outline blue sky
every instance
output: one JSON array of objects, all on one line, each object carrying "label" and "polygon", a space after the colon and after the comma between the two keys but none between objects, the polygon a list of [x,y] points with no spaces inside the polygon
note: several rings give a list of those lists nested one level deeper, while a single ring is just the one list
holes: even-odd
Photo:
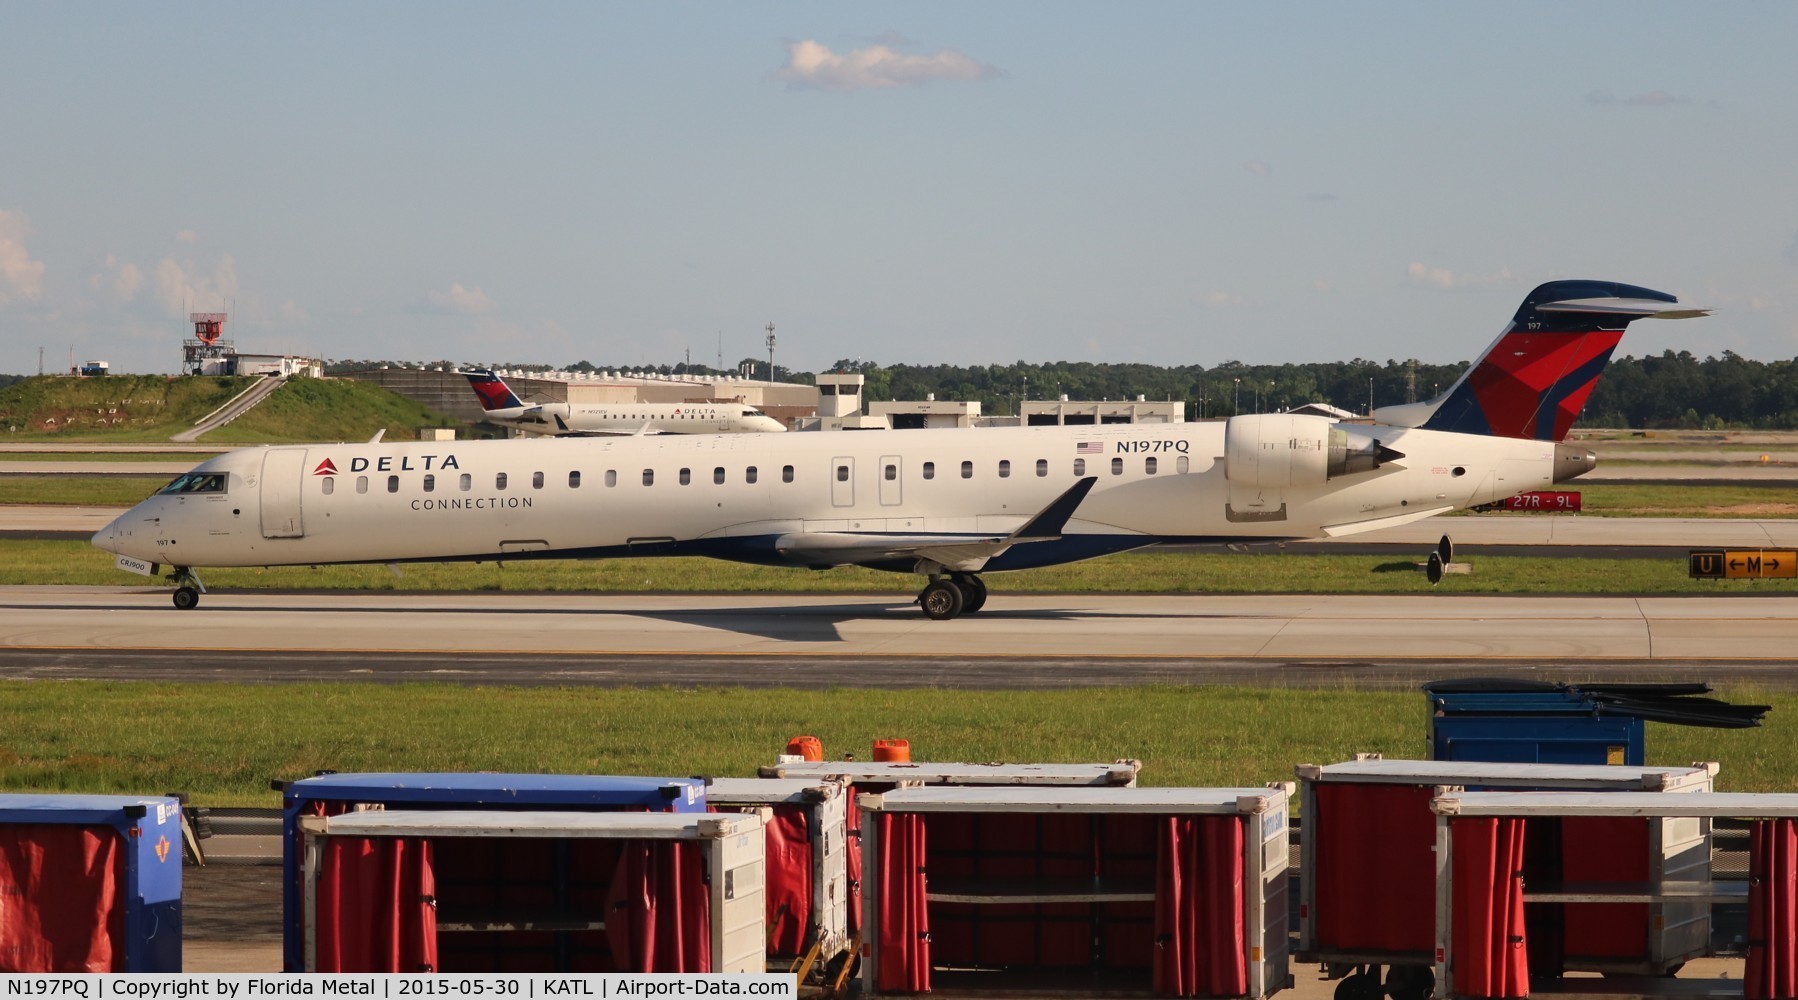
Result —
[{"label": "blue sky", "polygon": [[780,364],[811,371],[848,356],[881,362],[1135,361],[1168,364],[1415,358],[1445,363],[1477,355],[1536,282],[1574,276],[1645,284],[1719,310],[1710,320],[1635,324],[1621,350],[1795,358],[1798,346],[1798,5],[1787,3],[1226,4],[902,3],[451,4],[0,3],[0,372],[102,357],[125,371],[174,371],[189,310],[229,309],[238,348],[349,358],[642,364],[762,355],[763,325],[776,323]]}]

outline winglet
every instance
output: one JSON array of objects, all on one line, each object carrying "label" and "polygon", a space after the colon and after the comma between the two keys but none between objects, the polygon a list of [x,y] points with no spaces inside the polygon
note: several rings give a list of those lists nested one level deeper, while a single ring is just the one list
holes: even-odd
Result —
[{"label": "winglet", "polygon": [[367,443],[372,444],[381,442],[384,437],[387,428],[383,427],[376,431]]},{"label": "winglet", "polygon": [[1089,476],[1080,480],[1049,504],[1033,518],[1010,536],[1010,541],[1049,540],[1060,537],[1067,522],[1097,482],[1097,476]]}]

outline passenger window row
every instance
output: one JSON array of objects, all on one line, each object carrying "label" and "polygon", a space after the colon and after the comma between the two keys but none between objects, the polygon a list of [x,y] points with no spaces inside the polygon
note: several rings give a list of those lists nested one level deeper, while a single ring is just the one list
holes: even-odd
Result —
[{"label": "passenger window row", "polygon": [[[437,490],[437,475],[428,473],[422,477],[422,492],[431,493]],[[510,482],[508,472],[495,473],[494,489],[502,492],[508,489]],[[753,465],[744,468],[743,479],[746,484],[753,485],[759,481],[759,469]],[[473,487],[472,474],[464,473],[458,477],[457,486],[461,492],[471,491]],[[607,469],[602,480],[607,488],[615,488],[619,481],[617,470]],[[573,490],[582,486],[582,475],[578,470],[567,473],[567,486]],[[715,467],[712,474],[712,483],[722,485],[727,482],[728,474],[724,467]],[[358,494],[366,494],[369,490],[370,481],[367,475],[356,477],[355,489]],[[789,464],[782,467],[781,482],[789,484],[795,482],[795,468]],[[398,493],[400,485],[400,476],[390,474],[386,479],[386,490],[390,493]],[[544,472],[533,472],[531,478],[531,489],[543,489],[546,479]],[[692,481],[692,469],[683,467],[677,474],[680,485],[690,485]],[[643,486],[652,486],[655,480],[655,470],[646,467],[642,472]],[[334,493],[334,478],[327,476],[322,479],[322,491],[326,496]]]},{"label": "passenger window row", "polygon": [[[1145,456],[1143,472],[1148,475],[1156,475],[1162,470],[1157,456]],[[926,461],[920,465],[921,478],[925,480],[935,480],[937,472],[936,462]],[[1047,459],[1037,459],[1034,464],[1034,474],[1040,478],[1048,477],[1051,465]],[[1089,474],[1086,458],[1076,458],[1072,463],[1074,477],[1083,477]],[[1109,473],[1115,476],[1122,475],[1125,470],[1125,460],[1121,456],[1110,459]],[[1190,460],[1188,455],[1177,455],[1175,463],[1175,473],[1186,474],[1190,471]],[[1008,460],[999,460],[996,469],[998,478],[1009,478],[1012,474],[1012,463]],[[962,461],[959,468],[961,479],[973,479],[975,474],[974,462]],[[896,478],[896,467],[888,463],[885,467],[885,478],[890,481]],[[837,471],[839,480],[847,480],[847,466],[839,465]]]},{"label": "passenger window row", "polygon": [[[1157,456],[1145,456],[1142,471],[1147,475],[1157,475],[1161,469]],[[1125,459],[1115,455],[1109,462],[1109,473],[1115,477],[1125,472]],[[1191,468],[1188,455],[1176,455],[1174,472],[1186,475]],[[1088,476],[1087,459],[1080,457],[1073,460],[1072,470],[1075,477]],[[1046,459],[1036,459],[1033,468],[1036,476],[1043,479],[1049,475],[1050,462]],[[461,492],[472,491],[473,485],[472,474],[461,473],[455,484]],[[920,470],[923,480],[935,480],[936,462],[921,462]],[[746,466],[743,473],[743,481],[751,486],[758,482],[759,474],[757,466]],[[725,485],[728,480],[727,470],[723,466],[713,468],[712,481],[714,485]],[[959,463],[960,478],[974,479],[974,462],[965,460]],[[509,489],[509,475],[501,471],[495,475],[494,488],[500,492]],[[996,469],[999,478],[1010,478],[1012,471],[1011,460],[999,460]],[[606,488],[615,488],[619,481],[617,470],[607,469],[602,480]],[[582,475],[578,470],[567,473],[567,487],[578,490],[582,484]],[[436,492],[437,475],[428,473],[422,479],[423,492]],[[834,477],[840,482],[849,482],[850,465],[837,464]],[[783,465],[780,482],[788,484],[795,482],[795,466]],[[676,475],[680,486],[690,485],[693,477],[691,468],[681,468]],[[400,479],[399,475],[388,475],[384,486],[389,493],[399,492]],[[534,472],[531,476],[531,489],[543,489],[546,481],[545,472]],[[887,481],[897,481],[898,471],[896,464],[886,463],[882,474]],[[369,476],[358,476],[355,485],[357,494],[366,494],[369,489]],[[643,486],[654,486],[655,469],[645,468],[640,476]],[[322,492],[329,496],[335,487],[331,476],[322,479]]]}]

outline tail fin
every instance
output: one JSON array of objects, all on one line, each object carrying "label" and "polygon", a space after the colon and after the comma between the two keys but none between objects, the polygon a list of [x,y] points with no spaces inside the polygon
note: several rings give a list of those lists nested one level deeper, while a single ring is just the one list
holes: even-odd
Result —
[{"label": "tail fin", "polygon": [[1708,315],[1707,309],[1680,306],[1673,295],[1627,284],[1580,280],[1563,280],[1544,283],[1530,293],[1500,336],[1445,394],[1427,403],[1380,409],[1375,420],[1442,431],[1555,441],[1564,440],[1631,320],[1644,318],[1685,318]]},{"label": "tail fin", "polygon": [[485,411],[522,408],[526,405],[511,391],[504,381],[491,370],[474,370],[462,372],[468,380],[471,387],[480,399]]}]

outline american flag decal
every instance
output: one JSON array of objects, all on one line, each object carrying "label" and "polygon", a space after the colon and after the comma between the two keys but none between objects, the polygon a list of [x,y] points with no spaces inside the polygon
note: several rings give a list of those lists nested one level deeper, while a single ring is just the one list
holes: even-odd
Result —
[{"label": "american flag decal", "polygon": [[1077,454],[1101,454],[1103,451],[1103,443],[1098,441],[1089,441],[1077,443]]}]

